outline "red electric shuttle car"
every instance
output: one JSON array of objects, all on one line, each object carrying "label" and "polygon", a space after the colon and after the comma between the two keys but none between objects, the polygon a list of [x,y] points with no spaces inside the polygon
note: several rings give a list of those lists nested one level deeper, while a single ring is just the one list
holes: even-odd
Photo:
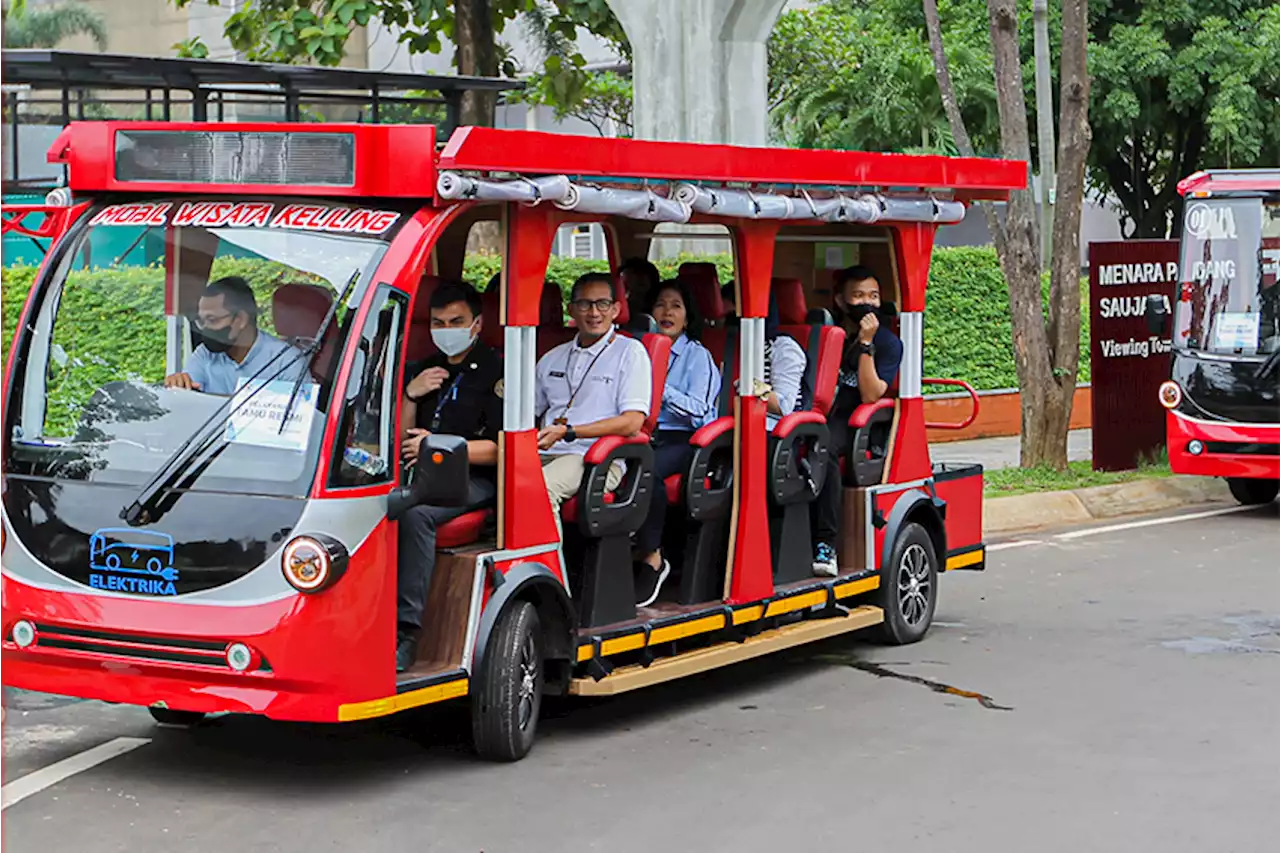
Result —
[{"label": "red electric shuttle car", "polygon": [[[1235,498],[1243,504],[1269,503],[1280,493],[1280,170],[1215,170],[1193,174],[1177,185],[1186,202],[1180,252],[1179,293],[1174,313],[1172,378],[1159,388],[1160,400],[1167,410],[1167,442],[1171,468],[1177,473],[1225,478]],[[1148,318],[1153,330],[1165,329],[1164,305],[1148,300]]]},{"label": "red electric shuttle car", "polygon": [[[6,209],[4,228],[54,238],[17,328],[4,385],[3,648],[5,682],[15,687],[146,706],[159,721],[192,722],[211,712],[253,713],[284,720],[351,721],[469,696],[477,751],[488,758],[517,759],[531,748],[543,693],[612,695],[841,633],[873,627],[892,643],[916,642],[930,627],[941,571],[983,568],[981,467],[930,463],[921,387],[921,361],[926,285],[935,229],[962,218],[966,204],[1026,186],[1025,163],[992,160],[663,143],[462,127],[440,148],[430,126],[99,123],[69,125],[49,155],[69,167],[70,186],[40,207]],[[720,226],[733,247],[739,325],[725,323],[715,267],[692,263],[682,273],[712,325],[704,339],[728,376],[719,419],[695,433],[689,471],[656,483],[648,434],[597,440],[578,496],[564,505],[562,542],[544,486],[536,441],[534,369],[537,356],[568,338],[559,289],[543,287],[553,240],[562,224],[601,224],[613,269],[685,223]],[[505,355],[497,504],[442,525],[417,664],[398,676],[394,665],[397,517],[413,503],[461,504],[469,469],[460,438],[437,435],[411,472],[400,462],[399,398],[405,363],[430,351],[428,296],[438,277],[460,278],[471,226],[497,221],[505,248],[500,279],[485,292],[485,331]],[[884,400],[858,410],[840,470],[826,470],[827,420],[845,333],[828,319],[832,269],[851,249],[880,278],[905,349],[898,381]],[[232,273],[249,279],[260,303],[260,326],[296,345],[228,397],[163,387],[200,342],[194,305],[209,280]],[[807,351],[813,400],[766,432],[765,402],[754,394],[763,371],[764,318],[772,292],[785,330]],[[672,498],[667,551],[678,563],[680,582],[651,607],[636,608],[629,546],[655,488]],[[844,520],[837,578],[812,577],[807,507],[826,475],[843,478]],[[670,340],[635,327],[654,365],[652,430],[661,397]],[[623,483],[608,493],[604,473],[614,459],[627,462]],[[293,358],[308,362],[295,381],[278,380]]]}]

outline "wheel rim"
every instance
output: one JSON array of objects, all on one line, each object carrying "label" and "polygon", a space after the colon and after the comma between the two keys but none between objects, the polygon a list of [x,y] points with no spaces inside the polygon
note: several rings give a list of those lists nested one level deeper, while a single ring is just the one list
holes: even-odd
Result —
[{"label": "wheel rim", "polygon": [[923,622],[928,611],[932,590],[932,580],[930,576],[928,555],[921,544],[911,543],[905,550],[900,560],[897,579],[899,610],[906,624],[914,627]]},{"label": "wheel rim", "polygon": [[537,683],[540,665],[533,634],[526,637],[522,646],[519,664],[520,680],[518,696],[518,721],[521,730],[526,730],[533,720],[537,695]]}]

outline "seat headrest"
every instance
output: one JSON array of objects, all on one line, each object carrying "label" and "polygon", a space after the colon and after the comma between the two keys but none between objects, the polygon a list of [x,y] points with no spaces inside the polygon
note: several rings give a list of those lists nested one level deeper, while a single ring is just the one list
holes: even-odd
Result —
[{"label": "seat headrest", "polygon": [[802,281],[795,278],[773,278],[772,283],[772,290],[776,296],[780,322],[784,325],[794,325],[806,323],[807,307]]},{"label": "seat headrest", "polygon": [[[544,284],[541,296],[539,326],[564,327],[564,314],[563,295],[559,285],[547,279]],[[495,319],[497,315],[495,310]]]},{"label": "seat headrest", "polygon": [[622,328],[626,328],[630,322],[630,308],[628,299],[629,297],[624,277],[620,274],[616,274],[614,277],[617,299],[620,304],[619,312],[615,321],[616,325]]},{"label": "seat headrest", "polygon": [[648,334],[660,334],[660,328],[655,318],[646,313],[640,313],[630,319],[628,323],[624,327],[626,331],[636,336],[640,336]]},{"label": "seat headrest", "polygon": [[834,321],[831,312],[824,308],[813,308],[806,314],[805,323],[808,325],[817,325],[822,326],[833,325]]},{"label": "seat headrest", "polygon": [[715,264],[708,262],[686,262],[679,267],[678,277],[686,283],[695,302],[699,314],[704,321],[714,323],[723,318],[725,314],[725,308]]},{"label": "seat headrest", "polygon": [[439,277],[432,275],[424,275],[420,281],[418,291],[414,302],[411,323],[418,324],[422,323],[429,324],[430,320],[430,305],[432,294],[441,281]]},{"label": "seat headrest", "polygon": [[272,296],[272,314],[277,335],[285,338],[314,337],[334,301],[332,292],[323,286],[303,283],[289,283],[277,287]]}]

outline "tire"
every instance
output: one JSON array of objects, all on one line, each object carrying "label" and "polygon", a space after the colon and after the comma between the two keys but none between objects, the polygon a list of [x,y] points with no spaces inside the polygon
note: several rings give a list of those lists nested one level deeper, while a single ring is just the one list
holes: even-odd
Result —
[{"label": "tire", "polygon": [[1258,505],[1270,503],[1280,494],[1280,480],[1272,479],[1227,478],[1227,483],[1233,496],[1241,505]]},{"label": "tire", "polygon": [[904,645],[918,642],[927,634],[935,612],[938,586],[938,564],[933,542],[925,528],[914,522],[908,522],[900,531],[894,544],[889,561],[881,570],[880,604],[884,612],[884,621],[880,627],[881,641],[891,645]]},{"label": "tire", "polygon": [[472,698],[471,709],[473,743],[477,754],[486,760],[511,762],[523,758],[533,746],[540,712],[545,677],[543,654],[543,641],[538,614],[531,603],[519,601],[512,604],[500,618],[491,638],[480,676],[478,688]]},{"label": "tire", "polygon": [[156,707],[149,707],[148,710],[150,714],[157,723],[165,725],[184,726],[194,726],[202,722],[207,716],[204,712],[187,711]]}]

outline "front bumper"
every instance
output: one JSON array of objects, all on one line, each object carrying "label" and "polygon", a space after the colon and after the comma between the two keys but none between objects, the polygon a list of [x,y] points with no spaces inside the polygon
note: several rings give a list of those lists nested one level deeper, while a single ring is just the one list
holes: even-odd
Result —
[{"label": "front bumper", "polygon": [[[1280,424],[1240,424],[1202,420],[1170,409],[1166,414],[1168,452],[1171,469],[1178,474],[1232,478],[1280,479],[1280,452],[1268,452],[1273,448],[1280,451]],[[1201,442],[1205,449],[1197,455],[1191,453],[1187,446],[1194,440]]]}]

